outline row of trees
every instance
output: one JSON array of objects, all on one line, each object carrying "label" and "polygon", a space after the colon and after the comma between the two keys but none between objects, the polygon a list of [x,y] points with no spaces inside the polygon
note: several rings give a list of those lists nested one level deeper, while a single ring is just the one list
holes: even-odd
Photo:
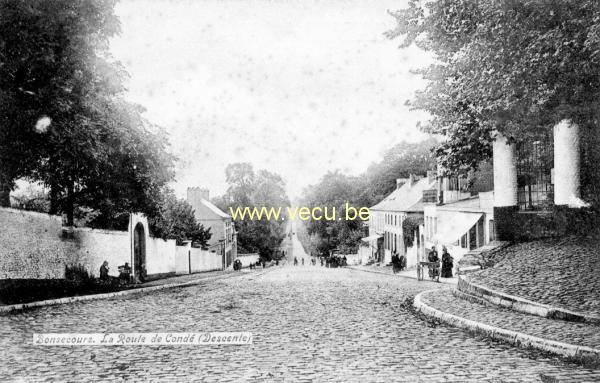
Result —
[{"label": "row of trees", "polygon": [[[280,175],[264,170],[255,171],[251,163],[234,163],[228,165],[225,170],[228,189],[224,195],[213,199],[213,203],[224,211],[230,213],[230,208],[259,207],[284,207],[289,206],[290,202],[285,189],[285,183]],[[254,220],[246,219],[235,221],[238,243],[238,252],[258,252],[264,258],[268,260],[272,258],[276,250],[278,250],[285,235],[285,222],[273,220]]]},{"label": "row of trees", "polygon": [[583,147],[588,166],[583,173],[583,183],[588,195],[598,195],[599,174],[593,165],[600,159],[599,141],[600,83],[600,8],[596,0],[527,0],[491,1],[449,0],[421,1],[411,0],[407,9],[391,13],[397,22],[396,28],[386,33],[388,37],[401,39],[401,48],[414,44],[435,56],[435,63],[419,71],[428,83],[412,102],[412,108],[428,111],[433,119],[422,128],[427,132],[444,135],[447,140],[437,147],[436,156],[447,169],[463,172],[477,167],[481,160],[491,157],[492,132],[497,131],[517,141],[524,141],[548,134],[557,122],[567,118],[580,125],[584,133]]},{"label": "row of trees", "polygon": [[[373,206],[387,196],[396,188],[396,178],[408,178],[410,174],[425,175],[427,170],[435,169],[435,163],[431,149],[438,143],[433,138],[414,144],[402,142],[394,146],[385,152],[382,160],[369,166],[365,173],[358,176],[349,176],[338,171],[330,172],[323,176],[317,184],[307,187],[304,191],[301,205],[311,207],[335,207],[337,212],[344,214],[345,202],[356,208]],[[344,253],[356,252],[360,239],[366,234],[361,220],[355,220],[347,221],[343,219],[334,221],[318,220],[312,220],[304,222],[305,227],[300,238],[307,251],[320,254],[326,254],[333,249],[337,249]]]},{"label": "row of trees", "polygon": [[[93,227],[121,228],[132,210],[149,215],[158,236],[180,238],[181,234],[170,227],[186,226],[185,233],[193,235],[202,242],[210,234],[189,222],[190,210],[177,200],[167,186],[174,176],[174,157],[168,151],[165,131],[143,119],[143,107],[123,100],[125,71],[120,64],[111,59],[108,49],[110,39],[121,31],[119,21],[114,12],[115,0],[30,0],[8,0],[0,2],[0,206],[10,206],[10,193],[19,179],[42,183],[49,191],[49,213],[64,213],[68,225],[74,224],[78,214],[87,214]],[[187,224],[172,225],[173,216],[181,216]]]}]

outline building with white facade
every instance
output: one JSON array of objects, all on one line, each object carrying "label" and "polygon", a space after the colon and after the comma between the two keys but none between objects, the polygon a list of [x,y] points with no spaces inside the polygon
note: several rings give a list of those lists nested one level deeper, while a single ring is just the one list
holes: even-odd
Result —
[{"label": "building with white facade", "polygon": [[209,193],[208,189],[195,187],[187,189],[187,202],[192,206],[197,222],[203,225],[205,229],[210,228],[212,235],[209,241],[207,241],[209,251],[220,253],[223,257],[223,268],[228,268],[237,257],[237,237],[231,216],[221,210],[209,201]]},{"label": "building with white facade", "polygon": [[[409,178],[397,180],[397,188],[389,195],[376,205],[370,208],[369,236],[362,240],[369,243],[374,261],[386,264],[390,262],[393,253],[405,256],[407,261],[407,267],[414,267],[421,256],[421,240],[419,234],[419,226],[422,226],[423,218],[423,199],[424,191],[435,189],[436,185],[435,177],[433,172],[429,172],[426,178],[419,179],[412,174]],[[410,238],[404,239],[405,232],[410,233]],[[415,230],[405,231],[409,225]]]}]

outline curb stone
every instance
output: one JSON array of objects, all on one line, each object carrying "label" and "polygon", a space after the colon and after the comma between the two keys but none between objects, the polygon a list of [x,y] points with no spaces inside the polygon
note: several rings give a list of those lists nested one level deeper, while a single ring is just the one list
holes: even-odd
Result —
[{"label": "curb stone", "polygon": [[583,362],[600,363],[600,350],[589,347],[565,343],[546,339],[494,326],[471,320],[447,313],[432,307],[423,302],[422,295],[442,290],[436,289],[422,292],[416,295],[414,299],[413,305],[416,310],[429,317],[435,318],[451,326],[467,330],[476,334],[485,336],[492,339],[507,343],[520,348],[533,348],[542,351],[572,358]]},{"label": "curb stone", "polygon": [[568,321],[588,323],[594,325],[600,325],[600,317],[593,315],[577,312],[553,306],[540,303],[516,296],[511,295],[480,285],[471,282],[465,277],[461,275],[458,278],[458,282],[457,289],[464,293],[484,300],[494,305],[508,308],[516,311],[551,319],[558,319]]},{"label": "curb stone", "polygon": [[[159,290],[196,285],[205,282],[232,278],[236,276],[247,276],[233,273],[229,275],[221,275],[210,277],[194,279],[190,281],[153,286],[136,288],[109,293],[84,295],[80,296],[68,297],[17,304],[0,306],[0,315],[16,313],[26,309],[33,308],[87,301],[106,299],[123,296],[142,293],[146,293]],[[264,274],[270,270],[260,272],[251,274],[252,276],[256,276]]]},{"label": "curb stone", "polygon": [[[371,273],[380,274],[396,277],[406,278],[411,279],[418,280],[418,278],[416,277],[406,275],[396,274],[390,274],[382,271],[374,270],[370,270],[366,269],[358,268],[351,266],[347,266],[346,268],[352,270]],[[440,279],[439,283],[450,285],[455,285],[457,284],[453,282]],[[426,282],[436,283],[436,282],[429,280],[423,280]]]}]

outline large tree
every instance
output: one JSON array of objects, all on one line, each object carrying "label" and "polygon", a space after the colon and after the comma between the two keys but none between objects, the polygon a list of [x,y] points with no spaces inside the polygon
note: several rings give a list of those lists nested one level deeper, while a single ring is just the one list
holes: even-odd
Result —
[{"label": "large tree", "polygon": [[[247,207],[251,209],[255,207],[259,209],[263,207],[284,208],[290,204],[285,188],[285,183],[280,175],[264,170],[259,170],[255,172],[253,166],[249,163],[234,163],[228,165],[225,170],[227,182],[229,186],[227,191],[223,196],[215,198],[213,202],[223,210],[228,212],[232,209]],[[238,245],[248,251],[259,252],[262,257],[270,259],[276,250],[278,250],[285,235],[285,221],[280,221],[263,219],[259,220],[253,220],[247,219],[235,221],[237,233]]]},{"label": "large tree", "polygon": [[119,33],[119,22],[114,12],[114,0],[84,0],[75,2],[67,0],[5,0],[0,3],[0,206],[9,204],[8,193],[18,178],[40,181],[50,188],[51,213],[66,212],[68,224],[72,224],[76,205],[102,210],[106,218],[130,210],[136,210],[151,214],[157,205],[153,198],[164,184],[172,178],[173,158],[167,154],[162,133],[141,119],[141,107],[122,101],[124,71],[120,65],[112,60],[108,51],[109,39]]},{"label": "large tree", "polygon": [[424,128],[428,132],[444,135],[448,140],[437,148],[438,159],[451,170],[463,170],[475,167],[483,159],[491,155],[492,132],[498,131],[519,142],[548,133],[553,125],[563,119],[570,119],[584,127],[587,133],[597,138],[600,91],[600,8],[596,0],[512,0],[508,1],[488,0],[437,0],[433,1],[410,1],[408,8],[391,14],[397,19],[397,28],[387,33],[390,38],[401,38],[401,48],[414,44],[434,54],[436,61],[429,67],[419,71],[429,83],[424,91],[418,93],[411,106],[430,112],[432,119]]}]

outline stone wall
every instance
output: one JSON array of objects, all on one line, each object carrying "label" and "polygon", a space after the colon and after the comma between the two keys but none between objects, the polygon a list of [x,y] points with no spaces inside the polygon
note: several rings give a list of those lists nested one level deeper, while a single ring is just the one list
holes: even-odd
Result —
[{"label": "stone wall", "polygon": [[496,227],[496,238],[501,241],[520,242],[529,241],[544,238],[558,237],[571,234],[580,235],[586,235],[597,229],[599,221],[597,212],[592,209],[586,208],[569,208],[565,206],[553,206],[551,210],[542,212],[536,211],[521,211],[516,207],[495,207],[494,212]]},{"label": "stone wall", "polygon": [[[85,228],[63,228],[61,217],[39,213],[0,207],[0,279],[62,279],[65,275],[65,268],[72,265],[82,265],[93,277],[98,277],[100,267],[105,260],[109,263],[109,275],[118,276],[118,266],[128,263],[133,267],[131,234],[126,231],[114,231]],[[146,269],[149,279],[166,276],[174,275],[177,269],[178,251],[174,240],[167,241],[146,236]],[[195,271],[207,271],[221,268],[221,256],[212,254],[197,262],[198,266]]]},{"label": "stone wall", "polygon": [[84,266],[92,276],[99,277],[99,271],[100,267],[105,260],[109,263],[109,275],[118,276],[118,266],[123,265],[127,261],[131,266],[131,255],[129,235],[126,231],[114,231],[83,228],[76,228],[72,230],[72,234],[65,233],[63,237],[63,245],[68,247],[68,241],[72,244],[76,250],[75,257],[67,257],[74,264],[80,264]]},{"label": "stone wall", "polygon": [[65,263],[72,263],[76,261],[77,250],[73,242],[65,242],[62,238],[62,217],[7,208],[0,208],[0,279],[41,279],[64,278]]}]

